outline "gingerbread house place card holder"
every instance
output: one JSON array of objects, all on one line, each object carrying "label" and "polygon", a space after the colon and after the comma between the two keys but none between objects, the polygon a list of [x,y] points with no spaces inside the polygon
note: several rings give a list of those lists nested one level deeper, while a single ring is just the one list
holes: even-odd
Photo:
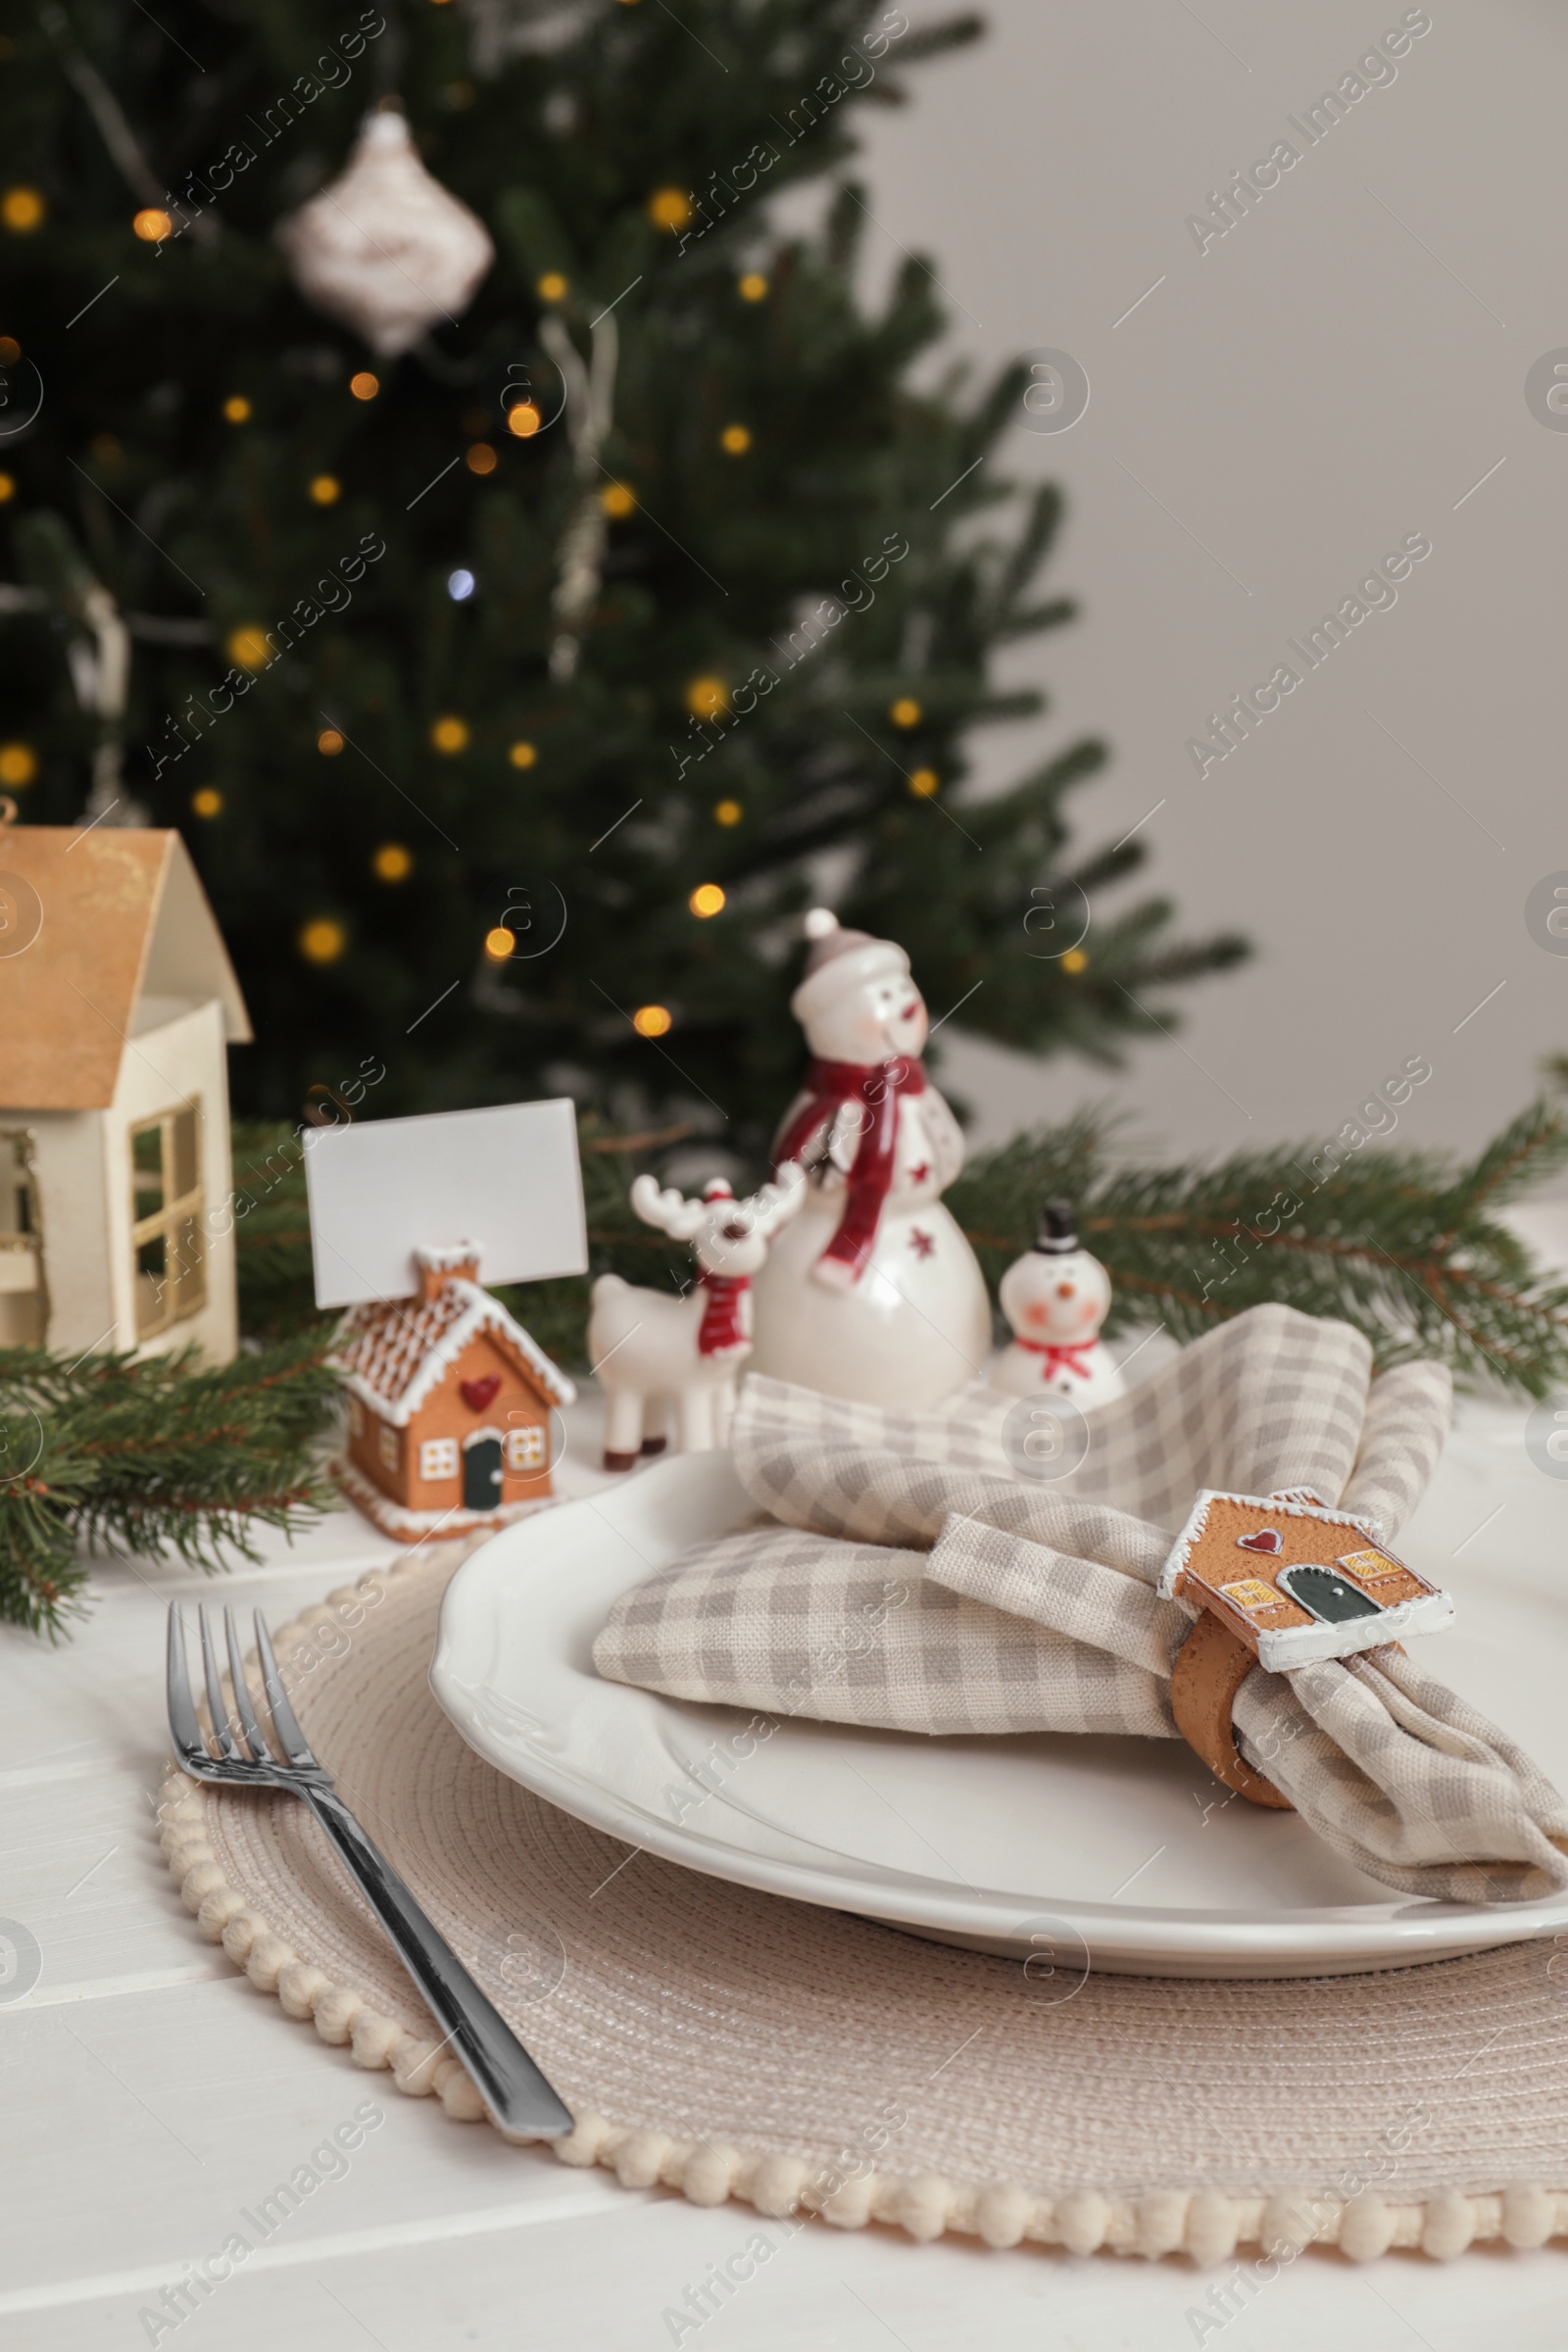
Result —
[{"label": "gingerbread house place card holder", "polygon": [[1162,1570],[1157,1588],[1164,1597],[1183,1597],[1209,1610],[1245,1643],[1267,1671],[1279,1672],[1440,1630],[1453,1621],[1453,1599],[1388,1549],[1373,1520],[1327,1506],[1302,1490],[1263,1497],[1202,1490]]},{"label": "gingerbread house place card holder", "polygon": [[405,1543],[501,1525],[552,1495],[552,1409],[574,1401],[575,1387],[477,1279],[479,1251],[470,1245],[415,1251],[422,1288],[418,1298],[370,1302],[349,1310],[331,1355],[347,1389],[347,1446],[333,1468],[350,1499],[382,1530]]},{"label": "gingerbread house place card holder", "polygon": [[535,1282],[587,1270],[587,1243],[573,1102],[558,1099],[359,1123],[315,1133],[306,1163],[318,1305],[347,1308],[331,1354],[347,1394],[347,1446],[333,1467],[349,1498],[386,1533],[409,1544],[499,1526],[552,1498],[552,1459],[560,1452],[560,1409],[574,1401],[574,1386],[491,1292],[490,1283]]}]

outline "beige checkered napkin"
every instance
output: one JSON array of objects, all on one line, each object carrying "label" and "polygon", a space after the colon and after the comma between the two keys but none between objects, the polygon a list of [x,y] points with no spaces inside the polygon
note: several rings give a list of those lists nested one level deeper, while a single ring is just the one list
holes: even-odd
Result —
[{"label": "beige checkered napkin", "polygon": [[[1161,1672],[1087,1643],[1058,1638],[932,1581],[925,1552],[832,1540],[774,1527],[716,1540],[628,1592],[617,1602],[594,1646],[600,1673],[685,1698],[919,1733],[954,1734],[1036,1730],[1175,1736]],[[1127,1591],[1153,1610],[1176,1608],[1130,1585]]]},{"label": "beige checkered napkin", "polygon": [[[1261,1494],[1301,1485],[1377,1519],[1391,1540],[1424,1490],[1441,1449],[1450,1404],[1447,1372],[1433,1363],[1400,1366],[1373,1380],[1368,1344],[1349,1328],[1269,1304],[1218,1328],[1092,1419],[1085,1461],[1051,1484],[1029,1475],[1027,1404],[974,1384],[934,1413],[891,1413],[756,1377],[746,1382],[731,1441],[741,1480],[777,1524],[712,1542],[624,1595],[594,1645],[600,1673],[680,1697],[929,1734],[1039,1731],[1176,1737],[1167,1695],[1170,1661],[1192,1618],[1185,1604],[1158,1599],[1152,1586],[1200,1486]],[[1568,1807],[1518,1748],[1434,1678],[1391,1648],[1275,1676],[1253,1669],[1233,1712],[1243,1750],[1327,1841],[1371,1875],[1405,1892],[1461,1901],[1518,1901],[1568,1885]]]}]

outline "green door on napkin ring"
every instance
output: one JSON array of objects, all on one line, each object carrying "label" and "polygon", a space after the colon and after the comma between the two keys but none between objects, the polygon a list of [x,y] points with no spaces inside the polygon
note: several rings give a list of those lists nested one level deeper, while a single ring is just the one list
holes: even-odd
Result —
[{"label": "green door on napkin ring", "polygon": [[480,1437],[467,1444],[464,1455],[464,1507],[472,1510],[490,1510],[499,1505],[502,1497],[502,1446],[499,1437]]},{"label": "green door on napkin ring", "polygon": [[1282,1570],[1276,1580],[1278,1586],[1318,1620],[1331,1624],[1381,1613],[1380,1605],[1331,1567],[1298,1562]]}]

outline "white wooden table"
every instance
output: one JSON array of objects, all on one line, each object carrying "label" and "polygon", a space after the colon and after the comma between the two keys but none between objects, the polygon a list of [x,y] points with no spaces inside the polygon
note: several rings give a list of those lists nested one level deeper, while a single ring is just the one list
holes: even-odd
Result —
[{"label": "white wooden table", "polygon": [[[162,1864],[151,1806],[166,1753],[161,1678],[165,1601],[210,1592],[279,1619],[389,1556],[395,1548],[347,1511],[216,1586],[177,1568],[100,1568],[91,1622],[59,1648],[0,1627],[0,1911],[36,1936],[43,1971],[26,1996],[0,2002],[0,2344],[9,2352],[159,2343],[332,2352],[367,2343],[401,2352],[468,2345],[640,2352],[700,2339],[663,2316],[758,2227],[748,2208],[697,2209],[672,2193],[638,2194],[446,2120],[434,2102],[410,2100],[292,2021],[198,1935]],[[1400,2344],[1468,2352],[1484,2340],[1527,2352],[1568,2343],[1568,2274],[1564,2254],[1473,2252],[1447,2267],[1402,2255],[1357,2270],[1331,2252],[1310,2252],[1217,2331],[1209,2291],[1224,2280],[1183,2264],[988,2250],[953,2239],[921,2247],[885,2229],[853,2233],[808,2226],[699,2331],[704,2350],[925,2352],[970,2345],[992,2352],[1097,2352],[1224,2341],[1225,2352],[1381,2352]],[[1543,1476],[1524,1453],[1522,1410],[1466,1405],[1424,1511],[1469,1532],[1496,1510],[1479,1575],[1562,1574],[1568,1484]],[[368,2098],[385,2120],[267,2244],[179,2328],[155,2333],[139,2315]],[[594,1438],[591,1401],[571,1437],[581,1482]]]}]

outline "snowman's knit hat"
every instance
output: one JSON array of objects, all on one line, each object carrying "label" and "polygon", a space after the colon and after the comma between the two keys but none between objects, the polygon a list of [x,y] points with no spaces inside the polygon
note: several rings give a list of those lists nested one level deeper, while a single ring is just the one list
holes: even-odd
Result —
[{"label": "snowman's knit hat", "polygon": [[859,930],[844,928],[830,909],[817,907],[806,914],[804,926],[808,945],[804,976],[790,1001],[793,1014],[804,1024],[818,1015],[835,1000],[877,978],[906,978],[911,970],[906,953],[893,942],[879,940]]},{"label": "snowman's knit hat", "polygon": [[1080,1246],[1076,1228],[1075,1210],[1071,1202],[1059,1199],[1047,1201],[1040,1211],[1036,1240],[1032,1247],[1034,1252],[1050,1256],[1065,1255],[1077,1251]]}]

